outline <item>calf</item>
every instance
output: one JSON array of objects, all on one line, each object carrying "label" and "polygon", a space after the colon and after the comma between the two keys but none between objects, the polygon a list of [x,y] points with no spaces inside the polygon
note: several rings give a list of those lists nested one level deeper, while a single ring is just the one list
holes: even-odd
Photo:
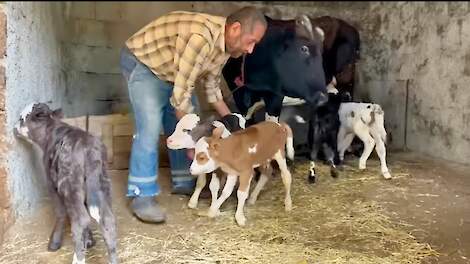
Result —
[{"label": "calf", "polygon": [[381,171],[385,179],[390,179],[391,177],[386,164],[386,153],[385,144],[387,134],[384,127],[384,113],[379,104],[361,103],[350,102],[341,104],[339,111],[339,118],[341,123],[337,137],[339,157],[340,161],[343,161],[344,157],[344,153],[356,135],[364,142],[364,149],[359,161],[359,169],[366,169],[366,162],[372,151],[375,143],[377,153],[380,159],[381,165]]},{"label": "calf", "polygon": [[[280,117],[281,121],[287,123],[293,129],[295,151],[298,156],[305,154],[310,161],[310,168],[308,178],[310,183],[316,183],[315,163],[319,154],[323,154],[325,160],[330,166],[330,173],[332,177],[337,177],[338,173],[336,166],[338,160],[337,145],[337,136],[340,125],[338,114],[339,108],[342,102],[352,101],[351,97],[348,92],[328,93],[328,102],[324,105],[320,106],[313,112],[309,104],[302,103],[284,104]],[[262,117],[258,114],[255,118],[255,123]],[[260,107],[262,104],[254,105]],[[255,112],[256,109],[249,109]]]},{"label": "calf", "polygon": [[111,204],[111,183],[106,171],[107,159],[105,145],[97,138],[80,129],[60,121],[61,113],[60,109],[53,111],[44,103],[33,103],[24,109],[14,131],[15,135],[39,146],[43,153],[43,163],[46,171],[48,188],[55,206],[56,222],[50,237],[48,248],[51,252],[61,248],[66,216],[70,219],[74,245],[73,263],[85,263],[85,249],[94,245],[93,238],[89,227],[92,218],[100,224],[107,248],[109,263],[118,263],[116,248],[116,231],[115,220]]},{"label": "calf", "polygon": [[197,143],[195,149],[195,158],[192,163],[190,170],[192,175],[203,173],[208,173],[213,171],[219,167],[228,174],[227,181],[220,197],[211,206],[209,210],[209,217],[216,216],[222,203],[229,197],[233,190],[237,177],[239,177],[240,184],[237,192],[238,204],[235,216],[238,225],[245,226],[246,220],[243,211],[253,173],[254,168],[268,166],[271,160],[275,159],[280,168],[282,180],[284,184],[286,193],[285,200],[285,210],[289,212],[292,208],[292,203],[290,194],[291,176],[286,164],[285,155],[285,147],[287,147],[287,156],[292,160],[294,156],[294,150],[292,144],[292,132],[289,126],[284,123],[279,124],[271,121],[265,121],[234,133],[226,138],[221,138],[223,131],[222,127],[215,129],[211,137],[203,137]]},{"label": "calf", "polygon": [[[225,116],[217,120],[213,117],[203,122],[200,121],[200,117],[195,114],[188,114],[182,117],[177,124],[174,132],[167,139],[167,146],[171,149],[194,149],[197,141],[202,137],[211,135],[216,126],[223,126],[226,128],[222,136],[225,137],[231,133],[245,128],[245,120],[241,115],[234,113]],[[198,174],[195,190],[188,203],[188,208],[197,208],[199,196],[206,183],[206,173]],[[212,204],[217,199],[217,195],[220,187],[220,181],[215,172],[213,172],[209,188],[211,192],[212,200]]]}]

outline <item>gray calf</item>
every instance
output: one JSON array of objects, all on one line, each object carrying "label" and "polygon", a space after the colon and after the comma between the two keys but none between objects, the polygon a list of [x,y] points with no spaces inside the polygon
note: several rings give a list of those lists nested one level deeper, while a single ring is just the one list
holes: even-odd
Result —
[{"label": "gray calf", "polygon": [[62,116],[60,109],[53,111],[44,103],[33,103],[24,109],[19,120],[14,129],[15,135],[25,139],[30,142],[39,146],[43,153],[43,161],[47,179],[47,185],[55,207],[56,217],[56,222],[50,237],[48,248],[51,252],[61,248],[66,216],[70,219],[75,250],[72,263],[85,263],[85,248],[95,245],[89,226],[93,217],[99,224],[108,250],[108,258],[110,263],[118,263],[116,248],[116,226],[111,204],[111,183],[106,171],[106,148],[100,140],[80,129],[69,125],[59,120]]}]

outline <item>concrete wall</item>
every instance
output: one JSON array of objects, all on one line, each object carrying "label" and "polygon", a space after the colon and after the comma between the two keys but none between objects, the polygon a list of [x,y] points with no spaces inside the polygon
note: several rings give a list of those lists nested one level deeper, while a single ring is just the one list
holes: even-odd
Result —
[{"label": "concrete wall", "polygon": [[15,139],[12,134],[12,129],[23,107],[33,101],[47,102],[53,107],[62,107],[67,118],[88,114],[104,114],[121,111],[128,111],[127,91],[119,71],[119,50],[126,39],[143,26],[160,15],[173,10],[192,10],[190,2],[151,2],[63,2],[59,3],[45,2],[11,2],[4,4],[7,19],[6,64],[6,85],[5,102],[6,116],[6,139],[9,151],[5,158],[8,180],[8,186],[11,196],[11,202],[0,196],[0,206],[5,202],[5,207],[11,207],[13,215],[19,217],[31,214],[43,198],[47,198],[40,159],[40,153],[29,144]]},{"label": "concrete wall", "polygon": [[64,7],[66,33],[64,40],[66,79],[66,89],[67,99],[65,107],[66,116],[73,117],[88,114],[107,114],[115,112],[127,112],[129,108],[127,90],[121,76],[119,65],[119,52],[126,39],[148,23],[164,13],[175,10],[192,10],[191,2],[68,2]]},{"label": "concrete wall", "polygon": [[50,102],[53,108],[63,104],[65,97],[65,81],[62,64],[62,54],[60,42],[60,34],[62,30],[61,3],[27,2],[9,2],[4,5],[7,16],[6,79],[6,100],[5,104],[7,113],[6,126],[6,134],[9,145],[7,160],[8,177],[13,213],[17,216],[27,215],[36,205],[45,194],[44,179],[39,163],[40,156],[32,148],[29,144],[15,139],[12,133],[12,129],[22,110],[26,105],[34,101]]},{"label": "concrete wall", "polygon": [[302,12],[315,16],[328,15],[344,19],[356,27],[361,35],[361,60],[358,64],[356,100],[377,102],[382,105],[386,113],[386,127],[391,136],[390,148],[406,148],[436,157],[464,163],[470,163],[470,96],[468,85],[470,78],[470,13],[469,2],[299,2],[259,2],[198,2],[195,6],[195,10],[222,15],[226,15],[242,6],[251,5],[260,7],[268,15],[274,18],[289,19]]}]

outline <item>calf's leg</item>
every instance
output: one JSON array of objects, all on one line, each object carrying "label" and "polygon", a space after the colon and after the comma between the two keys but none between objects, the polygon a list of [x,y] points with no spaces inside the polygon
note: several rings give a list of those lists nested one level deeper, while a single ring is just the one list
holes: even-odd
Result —
[{"label": "calf's leg", "polygon": [[211,203],[211,208],[217,199],[220,186],[220,180],[215,172],[213,172],[212,175],[211,181],[209,185],[209,190],[210,188],[212,198]]},{"label": "calf's leg", "polygon": [[374,148],[375,142],[374,140],[369,133],[369,129],[364,125],[364,126],[356,126],[354,130],[356,134],[364,143],[364,150],[360,158],[359,163],[359,169],[364,170],[362,169],[366,169],[366,162]]},{"label": "calf's leg", "polygon": [[351,133],[347,133],[344,127],[340,127],[337,138],[337,147],[340,163],[342,163],[344,159],[344,154],[348,147],[349,147],[353,140],[355,135]]},{"label": "calf's leg", "polygon": [[379,134],[372,130],[371,129],[371,133],[376,143],[376,151],[379,157],[381,164],[381,170],[382,174],[385,179],[390,179],[391,175],[388,169],[386,162],[386,152],[385,145],[382,139]]},{"label": "calf's leg", "polygon": [[260,168],[261,174],[259,179],[253,191],[250,195],[250,199],[249,197],[248,202],[250,205],[254,205],[260,192],[268,181],[270,179],[268,178],[272,176],[273,169],[270,163],[269,163],[265,166],[261,166]]},{"label": "calf's leg", "polygon": [[102,231],[108,254],[108,263],[113,264],[118,264],[117,249],[117,235],[115,219],[112,209],[111,204],[103,201],[101,207],[101,211],[102,213],[100,221],[100,226]]},{"label": "calf's leg", "polygon": [[48,245],[48,251],[54,252],[61,248],[65,226],[66,216],[67,213],[63,202],[59,196],[55,188],[50,188],[50,192],[54,207],[56,217],[56,221],[53,229],[51,233]]},{"label": "calf's leg", "polygon": [[280,150],[275,154],[274,158],[278,164],[281,172],[281,176],[285,189],[286,194],[285,197],[285,210],[287,211],[291,211],[292,209],[292,202],[290,193],[292,178],[290,171],[288,169],[285,158],[282,154]]},{"label": "calf's leg", "polygon": [[248,171],[246,172],[242,172],[240,175],[240,184],[237,193],[238,202],[235,217],[236,221],[239,226],[245,226],[246,222],[246,218],[244,214],[244,208],[245,202],[248,196],[249,187],[251,182],[253,171]]},{"label": "calf's leg", "polygon": [[188,203],[188,207],[193,209],[197,208],[199,196],[201,192],[206,184],[206,174],[199,174],[197,179],[196,186],[196,187]]},{"label": "calf's leg", "polygon": [[224,201],[230,196],[234,188],[238,175],[228,175],[227,178],[224,188],[221,195],[211,206],[208,213],[208,216],[212,218],[218,215],[220,212],[219,210]]}]

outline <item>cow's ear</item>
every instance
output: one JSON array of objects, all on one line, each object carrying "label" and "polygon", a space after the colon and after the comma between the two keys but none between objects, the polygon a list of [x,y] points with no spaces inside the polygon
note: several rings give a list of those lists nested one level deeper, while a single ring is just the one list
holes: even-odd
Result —
[{"label": "cow's ear", "polygon": [[63,110],[61,108],[57,108],[59,109],[54,110],[51,115],[53,118],[60,119],[64,118]]}]

